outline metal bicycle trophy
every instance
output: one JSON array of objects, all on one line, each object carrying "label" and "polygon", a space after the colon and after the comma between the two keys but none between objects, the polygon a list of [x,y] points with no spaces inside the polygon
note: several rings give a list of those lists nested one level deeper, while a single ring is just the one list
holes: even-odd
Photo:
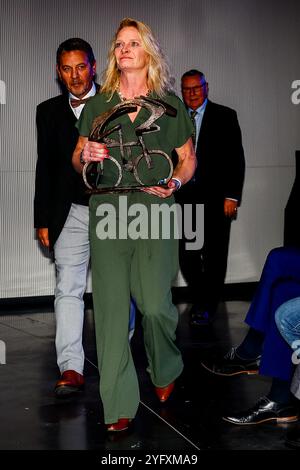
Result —
[{"label": "metal bicycle trophy", "polygon": [[[121,163],[111,156],[105,158],[116,166],[117,174],[116,180],[114,186],[99,187],[100,181],[104,174],[104,161],[96,162],[88,162],[84,165],[82,174],[84,182],[88,189],[86,193],[99,193],[137,191],[146,186],[162,185],[165,186],[171,178],[173,171],[173,166],[171,158],[163,151],[154,149],[148,150],[145,144],[143,137],[143,133],[156,132],[160,131],[160,127],[155,122],[164,114],[174,117],[177,115],[177,110],[163,101],[142,96],[140,97],[123,101],[107,111],[96,117],[93,123],[93,128],[89,136],[89,140],[104,143],[108,149],[117,147],[120,149]],[[124,142],[122,128],[122,124],[117,124],[111,128],[107,129],[108,124],[113,120],[123,115],[137,110],[137,106],[145,108],[150,112],[149,118],[135,129],[137,140],[132,142]],[[145,183],[139,173],[140,163],[145,160],[148,170],[153,169],[155,165],[154,161],[157,156],[163,157],[166,161],[168,165],[167,175],[155,183],[150,185]],[[137,184],[130,186],[120,186],[124,170],[133,173]],[[141,153],[136,157],[131,159],[131,151],[132,147],[141,147]],[[119,140],[115,140],[109,137],[112,133],[117,131]],[[127,155],[125,159],[125,151]]]}]

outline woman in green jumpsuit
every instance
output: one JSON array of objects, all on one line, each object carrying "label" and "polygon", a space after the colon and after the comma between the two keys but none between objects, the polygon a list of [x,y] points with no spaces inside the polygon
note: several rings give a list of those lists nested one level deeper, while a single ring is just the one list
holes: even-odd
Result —
[{"label": "woman in green jumpsuit", "polygon": [[[76,170],[81,173],[84,163],[103,161],[108,155],[108,150],[104,144],[87,141],[96,117],[126,99],[142,96],[161,100],[177,110],[176,117],[164,114],[155,122],[161,130],[144,134],[143,139],[148,150],[158,150],[170,156],[174,148],[178,155],[178,163],[167,186],[145,186],[142,191],[96,194],[90,198],[90,238],[95,327],[100,379],[100,393],[104,410],[105,422],[109,431],[125,430],[136,414],[139,402],[139,386],[128,340],[128,330],[130,295],[134,298],[141,313],[144,333],[145,348],[149,364],[149,373],[159,399],[164,402],[171,393],[175,379],[181,374],[183,367],[181,354],[174,342],[179,313],[172,302],[171,286],[178,270],[178,247],[174,226],[166,236],[162,226],[157,228],[157,210],[162,209],[166,215],[174,203],[173,192],[190,179],[195,171],[196,159],[191,139],[193,127],[182,102],[171,90],[169,70],[159,45],[148,26],[139,21],[127,18],[122,20],[113,39],[105,80],[100,93],[91,99],[86,105],[78,126],[80,136],[73,157],[73,163]],[[135,129],[148,119],[149,114],[146,109],[138,107],[136,111],[111,120],[109,128],[120,123],[124,142],[138,141]],[[155,181],[165,177],[164,159],[153,155]],[[124,171],[119,187],[136,186],[137,182],[132,172]],[[104,182],[109,185],[115,185],[114,165],[108,165],[104,167]],[[121,148],[116,147],[109,149],[109,155],[122,164]],[[131,147],[131,153],[125,153],[125,159],[133,159],[142,152],[139,145]],[[107,221],[107,211],[113,215],[105,237],[103,230]],[[147,167],[141,164],[141,174],[147,183]],[[135,215],[143,213],[142,224],[135,223]],[[117,140],[119,135],[117,131],[108,136]],[[147,184],[156,184],[152,177]],[[138,226],[139,230],[131,231]]]}]

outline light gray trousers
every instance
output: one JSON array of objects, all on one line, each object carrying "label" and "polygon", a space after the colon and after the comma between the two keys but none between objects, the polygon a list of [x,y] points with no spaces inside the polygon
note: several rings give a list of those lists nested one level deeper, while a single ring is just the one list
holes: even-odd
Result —
[{"label": "light gray trousers", "polygon": [[58,239],[55,244],[54,249],[56,276],[55,303],[54,302],[56,321],[56,337],[55,341],[57,356],[57,363],[61,373],[70,369],[82,374],[84,366],[84,353],[82,345],[82,335],[84,315],[84,305],[83,296],[86,289],[87,275],[90,256],[89,233],[89,210],[87,206],[72,204],[67,219]]}]

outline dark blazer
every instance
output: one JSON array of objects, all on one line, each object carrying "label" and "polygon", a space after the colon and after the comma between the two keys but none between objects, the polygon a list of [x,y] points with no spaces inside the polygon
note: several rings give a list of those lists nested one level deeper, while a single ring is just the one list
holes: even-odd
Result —
[{"label": "dark blazer", "polygon": [[85,194],[85,187],[82,181],[82,177],[75,172],[72,165],[72,155],[78,139],[78,132],[75,126],[77,120],[69,105],[68,94],[63,94],[43,102],[37,106],[36,118],[37,130],[37,148],[38,156],[36,168],[34,207],[34,228],[48,228],[49,232],[50,248],[53,247],[66,221],[72,202],[77,202],[78,195],[82,197],[82,202],[87,201]]},{"label": "dark blazer", "polygon": [[201,202],[207,202],[218,199],[231,198],[237,199],[240,203],[244,179],[245,167],[245,161],[241,133],[236,112],[232,109],[212,102],[208,100],[203,118],[196,152],[198,164],[195,174],[195,182]]}]

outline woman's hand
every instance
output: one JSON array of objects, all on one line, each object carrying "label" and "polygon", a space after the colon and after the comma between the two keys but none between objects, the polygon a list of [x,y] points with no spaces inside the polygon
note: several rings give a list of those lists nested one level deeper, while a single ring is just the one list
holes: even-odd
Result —
[{"label": "woman's hand", "polygon": [[100,143],[96,142],[88,141],[85,145],[83,150],[81,154],[81,161],[84,163],[96,162],[103,161],[104,159],[109,157],[109,152],[105,144]]},{"label": "woman's hand", "polygon": [[168,188],[162,187],[158,185],[159,186],[143,187],[142,186],[141,191],[157,196],[161,198],[166,198],[170,197],[173,193],[175,191],[178,189],[178,185],[175,180],[171,179],[167,184]]}]

